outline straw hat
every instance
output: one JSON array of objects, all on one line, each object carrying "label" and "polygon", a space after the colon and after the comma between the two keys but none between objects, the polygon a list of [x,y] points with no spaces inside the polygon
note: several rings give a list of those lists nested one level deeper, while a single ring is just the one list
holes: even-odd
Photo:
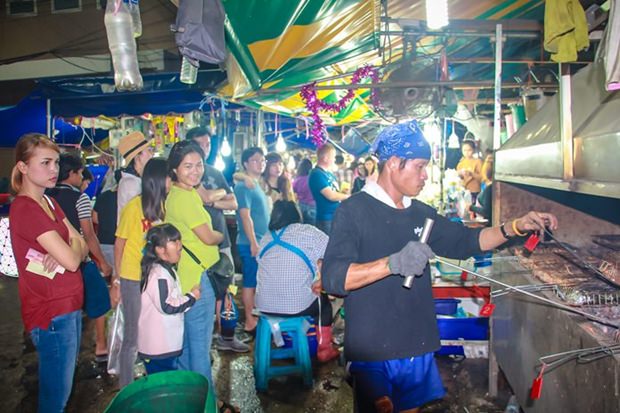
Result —
[{"label": "straw hat", "polygon": [[134,131],[123,137],[121,139],[118,146],[118,150],[125,160],[127,164],[149,144],[142,133],[138,131]]}]

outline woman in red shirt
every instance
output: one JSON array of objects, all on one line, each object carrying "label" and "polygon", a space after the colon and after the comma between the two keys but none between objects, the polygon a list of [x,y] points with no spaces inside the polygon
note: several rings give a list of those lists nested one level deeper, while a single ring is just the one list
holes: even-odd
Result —
[{"label": "woman in red shirt", "polygon": [[11,239],[19,275],[19,292],[23,322],[37,350],[39,361],[39,412],[63,412],[70,395],[75,367],[79,350],[81,327],[81,310],[83,302],[83,288],[80,264],[87,254],[88,249],[84,240],[68,221],[56,201],[43,195],[45,188],[54,188],[58,175],[59,148],[44,135],[31,133],[21,137],[16,146],[16,164],[12,170],[11,185],[17,196],[12,203],[9,214]]}]

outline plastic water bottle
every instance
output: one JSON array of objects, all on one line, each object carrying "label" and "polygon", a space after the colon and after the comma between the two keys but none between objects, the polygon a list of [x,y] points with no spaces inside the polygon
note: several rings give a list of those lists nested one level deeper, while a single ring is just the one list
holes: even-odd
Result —
[{"label": "plastic water bottle", "polygon": [[198,68],[199,62],[195,61],[187,56],[183,56],[180,74],[180,82],[187,84],[195,84],[197,80]]},{"label": "plastic water bottle", "polygon": [[[129,10],[132,20],[133,35],[136,39],[142,35],[142,26],[139,5],[139,0],[129,0],[128,6]],[[108,0],[111,1],[113,0]]]},{"label": "plastic water bottle", "polygon": [[121,2],[118,11],[115,13],[116,6],[114,1],[109,0],[107,4],[104,20],[106,29],[109,47],[113,64],[115,85],[118,91],[129,90],[137,90],[142,89],[143,83],[138,64],[136,43],[133,35],[132,22],[132,18],[126,4]]},{"label": "plastic water bottle", "polygon": [[508,403],[504,412],[507,413],[520,413],[520,407],[518,403],[517,399],[515,395],[512,395],[510,398]]}]

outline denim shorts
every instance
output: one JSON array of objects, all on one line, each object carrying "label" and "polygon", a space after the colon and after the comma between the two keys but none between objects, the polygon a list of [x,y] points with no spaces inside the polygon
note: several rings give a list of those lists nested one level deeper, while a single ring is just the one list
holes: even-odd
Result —
[{"label": "denim shorts", "polygon": [[242,272],[243,276],[242,285],[245,288],[256,288],[257,284],[257,274],[258,266],[256,258],[251,255],[250,245],[237,245],[239,253],[242,263]]},{"label": "denim shorts", "polygon": [[441,398],[445,392],[435,361],[433,352],[411,358],[372,362],[354,362],[350,364],[349,370],[355,381],[355,396],[360,412],[374,411],[374,401],[385,396],[390,398],[394,406],[394,411],[414,409],[434,400]]}]

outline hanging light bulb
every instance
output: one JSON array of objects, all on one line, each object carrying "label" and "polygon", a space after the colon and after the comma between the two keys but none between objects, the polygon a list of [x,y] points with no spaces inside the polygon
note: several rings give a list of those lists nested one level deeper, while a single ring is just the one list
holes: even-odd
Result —
[{"label": "hanging light bulb", "polygon": [[230,156],[232,152],[231,147],[226,137],[224,137],[220,150],[221,155],[225,157],[229,157]]},{"label": "hanging light bulb", "polygon": [[277,152],[282,153],[286,151],[287,147],[286,143],[281,132],[280,131],[277,138],[275,147]]},{"label": "hanging light bulb", "polygon": [[293,156],[290,156],[287,163],[287,168],[290,172],[291,171],[295,170],[296,166],[296,164],[295,160]]},{"label": "hanging light bulb", "polygon": [[453,119],[452,124],[452,131],[448,139],[448,148],[453,149],[458,149],[460,146],[459,138],[457,134],[455,132],[455,124]]},{"label": "hanging light bulb", "polygon": [[448,11],[448,5],[447,0],[426,0],[426,14],[427,28],[434,30],[439,29],[448,25],[449,24]]},{"label": "hanging light bulb", "polygon": [[439,126],[435,122],[431,122],[425,124],[423,128],[423,134],[427,141],[432,144],[440,144],[442,135]]},{"label": "hanging light bulb", "polygon": [[217,170],[222,171],[225,169],[226,165],[221,155],[218,154],[215,161],[214,166]]}]

